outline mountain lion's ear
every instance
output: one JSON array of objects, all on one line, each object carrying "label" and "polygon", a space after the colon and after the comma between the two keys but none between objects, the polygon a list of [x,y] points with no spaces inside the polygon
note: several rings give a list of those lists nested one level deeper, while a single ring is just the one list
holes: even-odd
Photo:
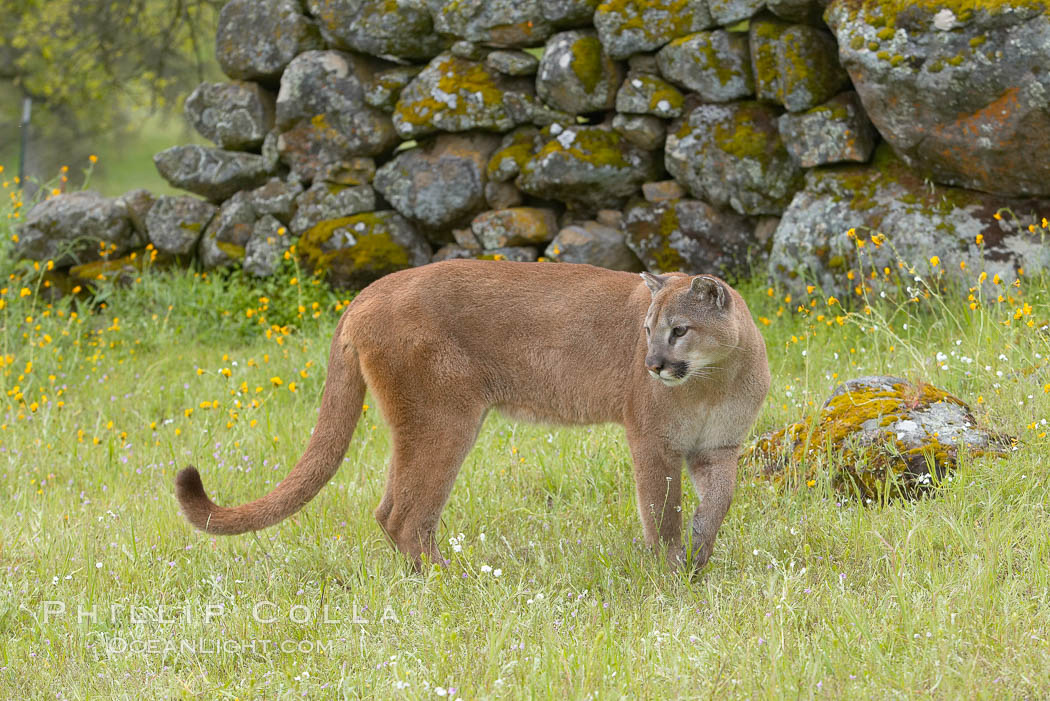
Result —
[{"label": "mountain lion's ear", "polygon": [[724,283],[712,276],[704,275],[698,275],[692,279],[690,288],[692,293],[703,303],[709,303],[714,305],[721,309],[725,309],[729,300],[729,296]]},{"label": "mountain lion's ear", "polygon": [[654,295],[662,289],[667,280],[667,276],[655,275],[645,271],[639,274],[652,294]]}]

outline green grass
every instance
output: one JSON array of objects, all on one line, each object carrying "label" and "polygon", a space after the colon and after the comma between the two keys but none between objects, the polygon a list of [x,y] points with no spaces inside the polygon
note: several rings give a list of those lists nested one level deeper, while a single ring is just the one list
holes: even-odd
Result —
[{"label": "green grass", "polygon": [[[197,464],[211,493],[223,503],[241,503],[269,491],[297,459],[314,424],[338,299],[307,280],[256,287],[245,278],[150,272],[128,289],[101,284],[102,309],[20,295],[22,287],[37,289],[38,272],[0,258],[7,285],[0,293],[3,416],[0,431],[0,698],[286,698],[439,697],[438,687],[453,697],[1038,698],[1050,687],[1050,529],[1046,456],[1046,335],[1025,323],[1050,318],[1046,279],[1029,280],[971,312],[963,299],[933,297],[899,307],[883,302],[836,321],[824,302],[805,315],[757,282],[740,285],[767,338],[774,383],[756,431],[778,427],[817,407],[841,378],[885,372],[931,381],[972,402],[981,419],[1022,438],[1022,448],[1007,460],[963,461],[953,481],[919,502],[867,507],[831,491],[828,483],[780,492],[745,470],[710,564],[693,579],[669,573],[641,544],[629,458],[620,428],[560,429],[490,419],[462,469],[439,531],[449,566],[418,575],[386,544],[371,514],[380,497],[391,441],[373,408],[361,420],[341,471],[306,509],[270,531],[220,539],[195,532],[179,516],[171,488],[176,469]],[[683,510],[696,507],[690,488]]]}]

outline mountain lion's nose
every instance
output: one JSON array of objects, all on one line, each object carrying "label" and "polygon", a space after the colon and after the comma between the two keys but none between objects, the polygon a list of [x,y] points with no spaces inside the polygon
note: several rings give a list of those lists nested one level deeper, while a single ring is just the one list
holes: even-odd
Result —
[{"label": "mountain lion's nose", "polygon": [[657,374],[663,370],[666,364],[663,359],[646,358],[646,367],[652,372]]}]

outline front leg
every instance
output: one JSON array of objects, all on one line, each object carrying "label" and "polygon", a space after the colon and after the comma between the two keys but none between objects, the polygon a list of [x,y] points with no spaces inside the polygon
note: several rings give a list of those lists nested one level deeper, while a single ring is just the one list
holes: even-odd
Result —
[{"label": "front leg", "polygon": [[701,501],[692,519],[692,540],[691,553],[694,567],[697,571],[704,566],[711,556],[716,536],[730,505],[736,484],[739,446],[725,448],[709,449],[689,456],[688,467],[694,486]]},{"label": "front leg", "polygon": [[634,465],[634,474],[639,512],[647,544],[656,551],[663,545],[667,548],[668,563],[676,570],[684,561],[684,552],[681,545],[681,489],[682,455],[670,449],[658,439],[627,432]]}]

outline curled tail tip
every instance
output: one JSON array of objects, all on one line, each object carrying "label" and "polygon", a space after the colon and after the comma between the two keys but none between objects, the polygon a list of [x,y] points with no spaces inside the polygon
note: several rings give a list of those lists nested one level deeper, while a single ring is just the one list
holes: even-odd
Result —
[{"label": "curled tail tip", "polygon": [[197,469],[192,466],[188,466],[177,473],[175,480],[175,485],[176,497],[180,503],[194,502],[198,501],[202,498],[207,499],[206,495],[200,475]]}]

